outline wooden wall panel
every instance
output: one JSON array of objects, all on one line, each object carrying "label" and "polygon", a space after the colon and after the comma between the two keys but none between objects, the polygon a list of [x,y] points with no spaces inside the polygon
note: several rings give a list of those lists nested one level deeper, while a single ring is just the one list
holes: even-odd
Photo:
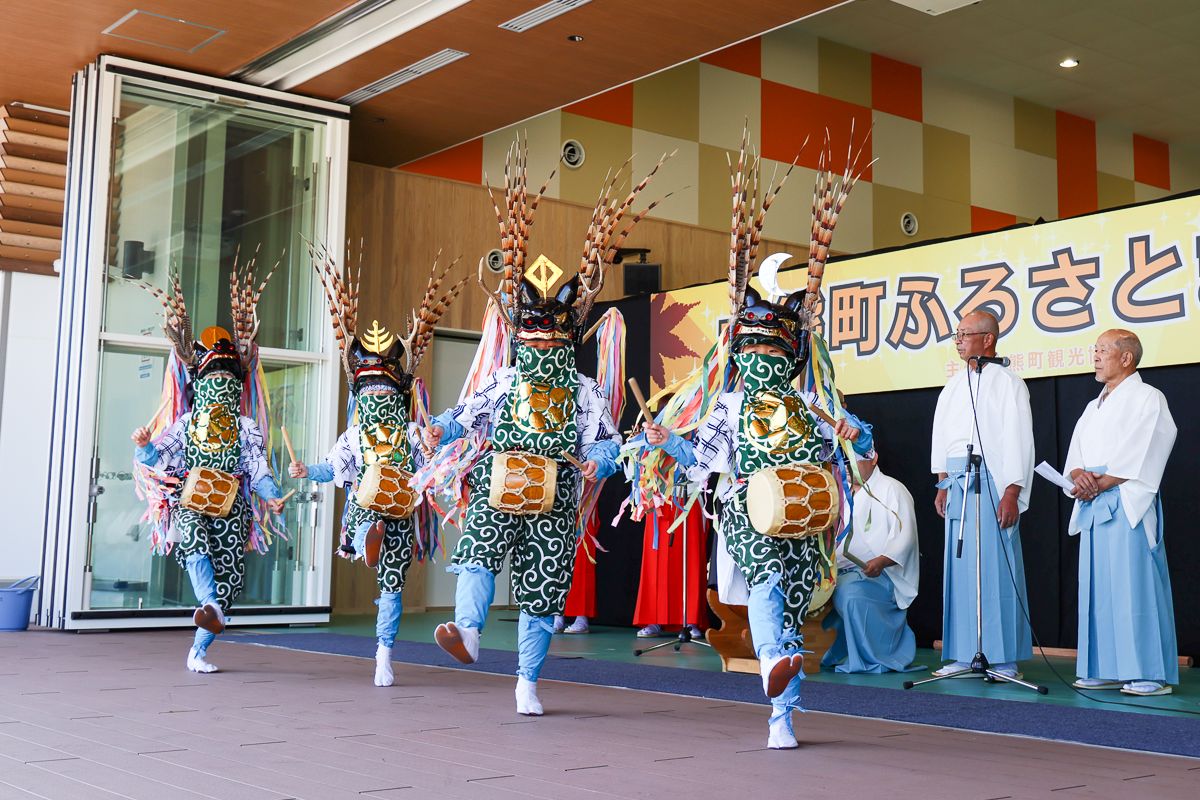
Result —
[{"label": "wooden wall panel", "polygon": [[[348,239],[356,249],[361,239],[365,253],[361,315],[366,321],[377,315],[384,321],[399,320],[421,297],[435,253],[442,247],[444,259],[462,255],[459,274],[475,274],[479,259],[500,243],[495,215],[485,187],[361,164],[352,162],[349,173],[347,224]],[[728,264],[728,235],[695,226],[650,218],[641,221],[626,243],[630,247],[651,248],[650,261],[662,263],[662,289],[670,289],[722,279]],[[530,260],[543,253],[571,275],[578,265],[592,208],[553,199],[542,200],[530,236]],[[442,326],[468,330],[479,330],[487,298],[473,281],[443,319]],[[610,271],[601,299],[610,300],[622,297],[623,264]],[[784,251],[804,256],[808,246],[769,239],[762,244],[761,254]],[[653,185],[643,194],[648,200],[670,189]]]}]

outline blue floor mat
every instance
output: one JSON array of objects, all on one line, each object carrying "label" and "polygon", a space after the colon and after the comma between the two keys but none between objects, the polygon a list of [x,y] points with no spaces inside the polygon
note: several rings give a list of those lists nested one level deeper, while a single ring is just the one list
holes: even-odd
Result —
[{"label": "blue floor mat", "polygon": [[[1145,714],[1123,714],[1115,720],[1111,711],[846,685],[808,681],[803,688],[803,705],[811,710],[985,732],[1018,735],[1200,758],[1200,720]],[[681,680],[680,668],[549,655],[541,674],[543,678],[584,684],[617,687],[766,705],[759,679],[753,675],[685,669],[686,679]],[[335,633],[271,634],[231,633],[228,641],[272,646],[304,651],[373,658],[376,642],[366,637]],[[398,641],[392,657],[398,662],[515,675],[517,654],[504,650],[481,649],[478,664],[468,667],[458,663],[434,644]]]}]

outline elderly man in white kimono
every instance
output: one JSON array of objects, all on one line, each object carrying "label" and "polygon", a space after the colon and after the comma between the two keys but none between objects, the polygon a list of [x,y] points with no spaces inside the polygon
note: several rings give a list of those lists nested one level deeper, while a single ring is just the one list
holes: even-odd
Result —
[{"label": "elderly man in white kimono", "polygon": [[938,475],[936,510],[945,520],[943,659],[951,661],[933,674],[939,676],[962,672],[962,677],[983,677],[982,671],[967,672],[978,650],[976,596],[976,501],[966,479],[968,452],[982,457],[982,481],[979,517],[982,651],[993,670],[1009,678],[1020,678],[1016,662],[1032,657],[1032,636],[1024,609],[1028,607],[1018,516],[1027,509],[1034,464],[1032,421],[1028,391],[1022,379],[1006,367],[985,359],[995,359],[999,330],[997,318],[983,309],[964,315],[955,336],[957,352],[968,368],[952,377],[938,397],[932,434],[931,471]]},{"label": "elderly man in white kimono", "polygon": [[1141,696],[1168,694],[1179,678],[1172,596],[1164,543],[1160,483],[1177,431],[1163,393],[1144,383],[1136,370],[1142,355],[1141,343],[1133,332],[1118,329],[1105,332],[1097,341],[1094,357],[1095,377],[1105,386],[1098,398],[1087,405],[1072,435],[1065,470],[1075,484],[1069,494],[1076,498],[1069,529],[1070,535],[1081,535],[1079,566],[1079,613],[1076,687],[1087,689],[1120,689],[1123,693]]},{"label": "elderly man in white kimono", "polygon": [[832,598],[833,610],[825,619],[824,628],[837,630],[837,638],[822,660],[822,666],[844,673],[881,673],[889,671],[907,671],[916,653],[916,637],[907,623],[907,609],[917,594],[919,575],[919,557],[914,504],[911,494],[899,481],[878,470],[878,455],[873,451],[857,461],[864,484],[855,486],[851,536],[838,555],[838,577]]}]

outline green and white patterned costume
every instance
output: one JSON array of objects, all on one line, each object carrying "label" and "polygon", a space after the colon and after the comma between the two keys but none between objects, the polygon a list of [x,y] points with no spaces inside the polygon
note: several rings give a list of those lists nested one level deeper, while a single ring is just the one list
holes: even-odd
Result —
[{"label": "green and white patterned costume", "polygon": [[[465,429],[486,426],[494,419],[490,436],[494,450],[474,465],[468,479],[469,497],[462,535],[452,560],[453,566],[476,565],[495,575],[501,570],[505,556],[510,556],[513,594],[519,609],[536,618],[562,614],[573,571],[580,476],[560,455],[564,450],[581,459],[598,459],[607,453],[615,454],[616,429],[596,382],[575,371],[573,347],[561,346],[543,350],[521,345],[517,350],[517,367],[501,370],[492,382],[463,404],[437,419],[452,440]],[[517,450],[548,456],[559,463],[554,503],[548,514],[516,515],[494,509],[489,503],[493,455]]]},{"label": "green and white patterned costume", "polygon": [[171,517],[174,536],[177,541],[172,550],[180,565],[186,569],[189,555],[207,555],[211,561],[221,611],[228,611],[243,589],[245,548],[253,520],[245,489],[247,485],[262,497],[275,498],[281,496],[268,467],[262,433],[252,419],[239,415],[242,382],[226,372],[215,372],[194,381],[195,393],[193,410],[178,419],[156,444],[148,445],[137,452],[139,461],[157,471],[182,477],[195,467],[207,467],[235,475],[242,484],[230,513],[224,518],[212,517],[181,507],[174,508]]}]

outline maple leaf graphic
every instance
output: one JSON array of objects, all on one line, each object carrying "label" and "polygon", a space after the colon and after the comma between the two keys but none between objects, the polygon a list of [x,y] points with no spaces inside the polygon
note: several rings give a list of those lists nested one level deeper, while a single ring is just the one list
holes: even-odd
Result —
[{"label": "maple leaf graphic", "polygon": [[692,309],[699,305],[699,301],[692,303],[670,302],[669,293],[665,292],[651,296],[651,377],[653,385],[662,386],[666,384],[666,363],[668,359],[676,359],[700,356],[675,331],[685,319]]}]

